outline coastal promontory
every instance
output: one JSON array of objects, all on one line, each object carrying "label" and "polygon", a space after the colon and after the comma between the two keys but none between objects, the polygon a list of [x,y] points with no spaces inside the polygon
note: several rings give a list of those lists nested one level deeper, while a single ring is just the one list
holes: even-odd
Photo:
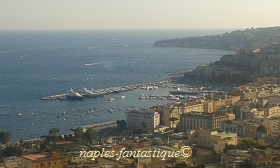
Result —
[{"label": "coastal promontory", "polygon": [[219,35],[198,37],[190,37],[178,39],[162,40],[155,42],[154,46],[159,47],[178,47],[195,48],[220,49],[237,51],[236,53],[222,56],[220,60],[204,66],[200,66],[183,74],[183,75],[173,78],[174,81],[178,83],[187,83],[191,81],[195,81],[226,84],[229,85],[231,84],[236,85],[244,84],[255,81],[261,78],[270,77],[280,77],[280,27],[271,27],[267,28],[248,29],[241,31],[239,30]]},{"label": "coastal promontory", "polygon": [[244,48],[248,49],[261,47],[263,43],[266,43],[272,40],[279,39],[280,35],[280,27],[257,28],[253,28],[242,30],[238,30],[221,34],[215,35],[202,36],[190,37],[170,39],[160,40],[155,42],[154,45],[156,47],[177,47],[194,48],[217,49],[232,50],[236,50],[240,48]]}]

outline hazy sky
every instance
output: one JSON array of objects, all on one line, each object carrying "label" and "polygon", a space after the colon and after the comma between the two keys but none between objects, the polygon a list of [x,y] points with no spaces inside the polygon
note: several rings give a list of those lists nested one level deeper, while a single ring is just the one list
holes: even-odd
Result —
[{"label": "hazy sky", "polygon": [[188,0],[0,0],[0,29],[182,29],[205,28],[239,28],[262,27],[276,26],[280,25],[280,0]]}]

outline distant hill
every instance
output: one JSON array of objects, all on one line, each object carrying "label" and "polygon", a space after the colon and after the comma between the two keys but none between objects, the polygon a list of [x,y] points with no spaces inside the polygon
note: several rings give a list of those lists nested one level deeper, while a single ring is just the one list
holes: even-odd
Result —
[{"label": "distant hill", "polygon": [[243,31],[234,31],[230,33],[225,33],[220,35],[216,35],[199,37],[192,37],[177,39],[163,40],[155,42],[155,47],[182,47],[201,48],[214,49],[235,50],[237,54],[223,55],[219,61],[210,63],[204,66],[199,66],[192,70],[171,79],[177,83],[185,83],[196,82],[232,85],[237,85],[249,83],[261,78],[272,77],[280,78],[280,27],[271,27],[267,28],[247,29]]},{"label": "distant hill", "polygon": [[236,50],[240,48],[250,49],[257,48],[263,44],[276,38],[278,40],[280,36],[280,28],[278,25],[277,27],[259,28],[253,29],[253,28],[240,31],[242,30],[233,31],[229,33],[225,33],[218,35],[201,36],[195,37],[177,38],[173,39],[161,40],[155,42],[154,45],[156,47],[175,47],[196,48],[213,49]]}]

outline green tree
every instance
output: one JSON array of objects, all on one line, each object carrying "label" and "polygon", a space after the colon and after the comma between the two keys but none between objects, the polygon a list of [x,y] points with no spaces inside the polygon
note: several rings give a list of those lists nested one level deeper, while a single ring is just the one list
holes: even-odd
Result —
[{"label": "green tree", "polygon": [[60,130],[59,128],[51,128],[49,131],[49,135],[44,136],[45,138],[45,142],[48,143],[52,144],[53,142],[58,141],[58,137]]},{"label": "green tree", "polygon": [[88,128],[85,133],[84,135],[84,139],[89,143],[92,144],[93,142],[93,140],[97,139],[98,136],[96,130],[95,130],[92,128]]},{"label": "green tree", "polygon": [[126,127],[126,121],[124,120],[117,120],[117,125],[122,132]]},{"label": "green tree", "polygon": [[59,128],[52,128],[49,130],[49,134],[52,135],[56,135],[57,136],[59,134],[60,130]]},{"label": "green tree", "polygon": [[9,132],[0,132],[0,142],[3,144],[5,144],[9,142],[11,137],[11,133]]},{"label": "green tree", "polygon": [[16,156],[20,156],[22,153],[22,149],[20,147],[14,146],[8,146],[2,150],[2,156],[7,157]]},{"label": "green tree", "polygon": [[148,132],[146,122],[143,121],[141,124],[142,124],[142,131],[146,133]]},{"label": "green tree", "polygon": [[85,132],[83,132],[83,128],[79,127],[74,130],[74,134],[76,138],[82,138]]}]

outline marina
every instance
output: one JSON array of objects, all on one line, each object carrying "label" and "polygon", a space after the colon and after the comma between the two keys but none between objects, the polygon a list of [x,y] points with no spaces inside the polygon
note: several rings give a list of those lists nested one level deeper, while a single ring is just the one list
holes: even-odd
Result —
[{"label": "marina", "polygon": [[[41,100],[80,100],[83,98],[90,98],[99,96],[103,96],[107,94],[123,92],[135,89],[153,90],[157,89],[159,87],[169,87],[172,85],[169,80],[165,80],[154,83],[146,84],[131,85],[127,86],[113,87],[102,89],[88,89],[84,87],[80,90],[81,91],[76,92],[71,88],[69,92],[66,94],[60,94],[43,97],[42,96]],[[123,94],[120,98],[124,99],[125,97]],[[112,98],[109,100],[111,102],[115,100]]]}]

